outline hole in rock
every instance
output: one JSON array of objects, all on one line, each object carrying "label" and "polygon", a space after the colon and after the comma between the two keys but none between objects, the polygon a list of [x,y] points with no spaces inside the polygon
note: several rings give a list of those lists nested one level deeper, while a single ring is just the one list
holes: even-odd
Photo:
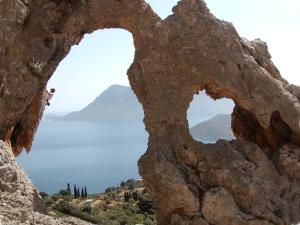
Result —
[{"label": "hole in rock", "polygon": [[18,163],[23,167],[39,191],[51,194],[56,193],[61,189],[65,189],[70,182],[72,193],[74,183],[79,187],[86,186],[88,193],[99,193],[111,186],[116,186],[125,180],[132,178],[136,179],[140,177],[138,173],[137,161],[146,150],[148,136],[144,128],[142,107],[130,87],[126,73],[133,60],[134,52],[133,39],[129,32],[117,29],[111,30],[101,30],[85,36],[78,46],[73,47],[68,55],[60,64],[48,84],[48,89],[55,88],[56,92],[47,107],[37,132],[31,152],[27,155],[23,152],[21,156],[17,158]]},{"label": "hole in rock", "polygon": [[193,100],[190,104],[189,108],[187,113],[189,122],[190,132],[192,136],[195,140],[200,141],[204,143],[214,143],[220,139],[230,140],[235,139],[231,127],[231,116],[234,106],[234,104],[232,100],[226,98],[218,100],[214,100],[207,95],[204,91],[194,95]]}]

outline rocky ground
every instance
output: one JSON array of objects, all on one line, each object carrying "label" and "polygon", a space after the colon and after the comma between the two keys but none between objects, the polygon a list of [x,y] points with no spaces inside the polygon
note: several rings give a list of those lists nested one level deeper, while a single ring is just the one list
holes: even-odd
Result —
[{"label": "rocky ground", "polygon": [[0,225],[30,225],[34,224],[45,225],[86,225],[90,224],[79,219],[70,217],[56,218],[43,214],[45,210],[42,199],[24,171],[19,167],[15,161],[15,158],[12,152],[10,145],[3,143],[5,142],[0,141]]}]

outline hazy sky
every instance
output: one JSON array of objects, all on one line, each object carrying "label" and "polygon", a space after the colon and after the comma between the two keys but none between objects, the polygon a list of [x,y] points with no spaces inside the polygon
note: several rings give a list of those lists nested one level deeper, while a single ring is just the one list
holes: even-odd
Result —
[{"label": "hazy sky", "polygon": [[[51,106],[46,108],[48,113],[64,113],[76,110],[79,110],[95,99],[100,93],[112,84],[117,84],[128,85],[126,72],[133,60],[134,53],[134,49],[132,37],[130,33],[126,31],[117,29],[106,29],[97,31],[90,35],[86,35],[78,46],[74,46],[69,54],[60,64],[57,70],[48,83],[48,88],[55,87],[57,90],[54,97],[51,102]],[[259,38],[267,42],[274,62],[281,72],[282,76],[290,82],[300,85],[300,75],[297,69],[299,61],[300,46],[299,42],[300,38],[300,0],[205,0],[212,13],[219,18],[232,22],[241,36],[245,37],[250,40],[255,38]],[[163,18],[167,17],[171,12],[172,7],[177,4],[177,0],[147,0],[157,14]]]}]

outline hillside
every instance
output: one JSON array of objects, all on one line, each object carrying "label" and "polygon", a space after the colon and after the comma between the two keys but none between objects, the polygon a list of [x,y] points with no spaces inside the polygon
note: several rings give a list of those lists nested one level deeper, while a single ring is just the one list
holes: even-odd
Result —
[{"label": "hillside", "polygon": [[213,142],[219,139],[223,139],[230,140],[235,139],[231,127],[231,115],[225,114],[219,114],[206,121],[200,123],[190,128],[190,132],[193,137],[197,140],[202,141]]},{"label": "hillside", "polygon": [[87,195],[85,196],[74,196],[74,192],[68,191],[65,189],[60,190],[59,193],[50,196],[45,193],[39,193],[43,196],[43,200],[46,206],[46,212],[47,214],[57,218],[64,218],[70,216],[76,217],[95,224],[112,225],[131,225],[135,224],[156,225],[155,210],[151,201],[145,189],[141,180],[136,181],[130,178],[129,180],[121,182],[121,184],[114,187],[108,187],[104,193]]},{"label": "hillside", "polygon": [[[53,119],[58,120],[88,121],[107,120],[138,120],[142,121],[144,117],[142,107],[130,87],[118,85],[112,85],[102,93],[91,103],[80,111],[73,112],[63,117],[57,117],[59,118],[52,117]],[[218,101],[214,101],[207,97],[204,92],[200,92],[199,95],[195,95],[193,100],[188,111],[188,118],[196,118],[209,117],[213,116],[217,113],[215,112],[227,114],[232,112],[233,105],[232,101],[224,99]]]}]

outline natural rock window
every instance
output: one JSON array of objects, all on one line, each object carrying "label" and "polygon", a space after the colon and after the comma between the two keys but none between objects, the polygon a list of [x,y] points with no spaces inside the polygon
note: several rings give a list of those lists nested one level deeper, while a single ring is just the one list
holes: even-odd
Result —
[{"label": "natural rock window", "polygon": [[234,105],[233,101],[225,98],[217,100],[213,100],[207,95],[204,90],[193,96],[193,100],[190,104],[187,114],[190,130],[192,136],[195,140],[200,141],[204,143],[215,143],[219,139],[231,140],[235,138],[231,128],[231,116],[233,109]]},{"label": "natural rock window", "polygon": [[[0,138],[6,142],[0,145],[4,157],[11,149],[8,143],[12,143],[15,155],[21,147],[30,147],[33,136],[28,135],[34,130],[41,103],[40,98],[47,83],[59,63],[68,53],[72,46],[79,43],[84,34],[106,28],[122,28],[131,32],[134,40],[135,52],[133,63],[127,73],[132,89],[143,106],[145,128],[149,134],[147,151],[139,161],[139,171],[156,208],[158,224],[180,225],[184,224],[203,225],[263,225],[271,224],[284,225],[298,224],[300,220],[300,197],[298,160],[300,141],[300,88],[287,82],[273,63],[266,43],[258,39],[250,41],[240,36],[231,23],[217,19],[210,11],[203,0],[181,0],[173,9],[173,14],[164,20],[157,16],[143,0],[118,0],[54,1],[38,0],[25,1],[0,1],[0,54]],[[217,99],[224,97],[232,99],[236,105],[234,109],[232,127],[237,140],[229,142],[224,140],[210,145],[197,142],[191,138],[186,117],[187,109],[196,88],[206,91],[211,96]],[[23,223],[24,217],[29,223],[48,224],[50,222],[38,222],[39,217],[45,221],[46,216],[32,212],[35,207],[32,188],[25,188],[19,181],[23,181],[24,176],[17,172],[19,179],[7,179],[5,175],[0,176],[1,192],[1,208],[18,224]],[[1,168],[5,170],[11,165],[19,172],[11,155],[3,162],[9,165]],[[23,209],[29,214],[13,214]],[[55,222],[51,224],[67,224],[62,222]]]},{"label": "natural rock window", "polygon": [[[126,73],[132,62],[134,54],[133,38],[129,32],[118,29],[112,30],[101,30],[85,36],[78,46],[74,46],[66,57],[60,64],[48,84],[48,88],[55,87],[56,91],[50,102],[50,106],[47,106],[33,143],[32,149],[28,155],[24,152],[16,159],[26,171],[39,191],[46,192],[50,194],[56,193],[68,183],[87,186],[89,193],[100,193],[110,186],[114,186],[125,180],[132,178],[136,179],[140,177],[138,173],[137,161],[146,150],[148,137],[143,122],[143,109],[129,85]],[[120,83],[124,85],[115,85]]]}]

